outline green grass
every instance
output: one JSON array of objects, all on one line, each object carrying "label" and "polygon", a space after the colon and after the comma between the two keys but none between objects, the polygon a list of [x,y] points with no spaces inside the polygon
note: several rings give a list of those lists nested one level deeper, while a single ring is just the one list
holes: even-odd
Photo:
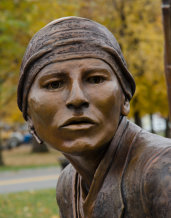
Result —
[{"label": "green grass", "polygon": [[59,218],[59,213],[56,201],[56,196],[55,189],[51,189],[47,190],[43,190],[27,192],[22,192],[10,194],[4,194],[0,195],[0,217],[3,218],[28,218],[26,217],[33,218],[40,218],[38,217],[45,218]]},{"label": "green grass", "polygon": [[3,165],[5,166],[0,166],[0,172],[9,171],[17,171],[27,169],[34,169],[39,168],[54,167],[52,166],[56,167],[60,167],[61,166],[57,163],[58,164],[53,164],[39,165],[34,165],[20,166],[7,166]]}]

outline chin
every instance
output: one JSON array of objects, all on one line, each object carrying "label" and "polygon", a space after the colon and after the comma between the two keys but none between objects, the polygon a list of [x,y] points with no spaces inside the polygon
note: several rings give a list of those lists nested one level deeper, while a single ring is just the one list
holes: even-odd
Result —
[{"label": "chin", "polygon": [[72,155],[78,155],[80,156],[81,154],[89,152],[93,150],[96,150],[96,144],[93,143],[93,144],[89,142],[84,140],[79,139],[77,140],[66,142],[64,143],[59,146],[55,146],[56,149],[63,153],[69,154]]},{"label": "chin", "polygon": [[77,140],[66,142],[57,147],[58,146],[54,147],[61,152],[69,155],[82,156],[82,155],[95,153],[99,151],[104,149],[104,148],[108,142],[104,141],[106,140],[101,140],[99,141],[87,139],[88,140],[78,139]]}]

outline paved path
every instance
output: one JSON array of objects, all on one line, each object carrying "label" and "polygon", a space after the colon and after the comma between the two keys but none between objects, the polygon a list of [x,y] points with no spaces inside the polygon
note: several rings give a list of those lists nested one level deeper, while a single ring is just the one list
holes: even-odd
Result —
[{"label": "paved path", "polygon": [[57,179],[58,179],[61,169],[58,167],[50,167],[46,168],[42,168],[23,170],[15,171],[1,172],[0,175],[0,194],[7,193],[23,191],[28,191],[41,189],[56,188]]}]

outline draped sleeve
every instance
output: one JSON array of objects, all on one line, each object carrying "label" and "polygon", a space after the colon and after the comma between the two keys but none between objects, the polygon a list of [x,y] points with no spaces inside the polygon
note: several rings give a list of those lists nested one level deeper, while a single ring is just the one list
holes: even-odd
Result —
[{"label": "draped sleeve", "polygon": [[151,217],[160,218],[170,218],[171,216],[171,147],[169,147],[164,149],[159,153],[152,157],[147,165],[148,166],[145,170],[145,172],[142,183],[143,187],[142,186],[144,203],[145,208],[151,216]]}]

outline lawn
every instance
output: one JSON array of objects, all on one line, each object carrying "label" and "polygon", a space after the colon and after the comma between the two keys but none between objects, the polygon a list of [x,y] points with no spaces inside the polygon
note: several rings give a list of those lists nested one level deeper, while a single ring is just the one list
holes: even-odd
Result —
[{"label": "lawn", "polygon": [[43,190],[27,192],[22,192],[10,194],[4,194],[0,195],[0,217],[3,218],[28,218],[26,217],[33,218],[40,218],[38,217],[45,218],[59,218],[59,213],[58,208],[56,202],[56,196],[55,189],[51,189],[49,190]]},{"label": "lawn", "polygon": [[[58,208],[56,201],[56,192],[53,188],[49,190],[42,190],[36,191],[22,192],[7,194],[0,194],[0,218],[40,218],[38,217],[45,218],[59,218]],[[9,150],[5,150],[2,152],[3,160],[5,165],[0,167],[0,171],[12,170],[16,170],[41,167],[56,166],[59,164],[58,158],[62,155],[59,152],[53,149],[49,148],[49,152],[45,153],[31,153],[32,147],[27,145],[25,145]]]},{"label": "lawn", "polygon": [[0,171],[11,170],[15,170],[31,168],[39,167],[54,166],[58,165],[59,162],[58,159],[61,155],[61,153],[51,148],[49,148],[49,152],[43,153],[31,153],[32,147],[27,145],[22,145],[24,146],[17,147],[13,149],[9,150],[4,150],[2,153],[3,160],[4,162],[4,166],[0,166]]}]

